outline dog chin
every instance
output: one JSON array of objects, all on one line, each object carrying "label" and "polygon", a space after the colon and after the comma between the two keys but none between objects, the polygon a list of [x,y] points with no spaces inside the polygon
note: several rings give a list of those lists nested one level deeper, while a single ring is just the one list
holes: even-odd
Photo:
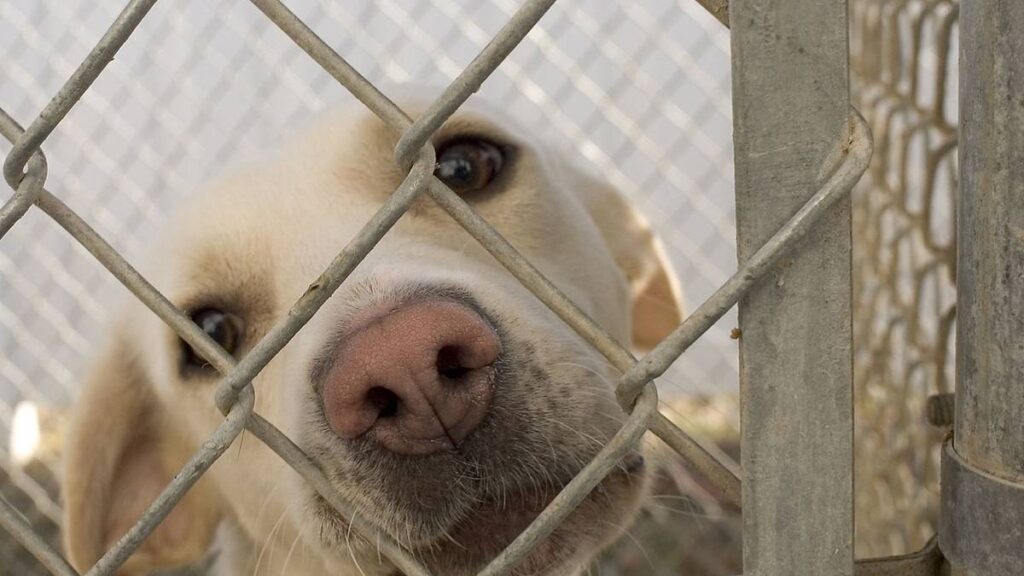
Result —
[{"label": "dog chin", "polygon": [[[639,455],[633,455],[606,477],[583,501],[579,506],[523,559],[510,574],[515,575],[552,575],[573,574],[583,567],[577,565],[623,532],[633,517],[645,490],[647,473],[643,460]],[[489,498],[482,501],[441,535],[391,534],[399,542],[416,542],[411,551],[434,573],[456,576],[475,574],[503,551],[556,497],[561,488],[538,488],[534,490],[503,494],[501,498]],[[351,555],[355,536],[348,523],[319,496],[314,496],[312,510],[316,525],[320,528],[321,544],[333,554]],[[361,543],[376,556],[376,549],[365,542]]]}]

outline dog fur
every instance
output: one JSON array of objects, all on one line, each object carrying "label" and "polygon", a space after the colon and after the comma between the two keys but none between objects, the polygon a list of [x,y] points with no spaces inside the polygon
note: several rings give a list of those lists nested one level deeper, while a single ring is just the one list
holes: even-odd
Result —
[{"label": "dog fur", "polygon": [[[254,380],[257,410],[309,453],[355,509],[417,554],[437,575],[473,574],[510,542],[616,431],[624,416],[612,393],[617,373],[427,197],[421,197],[314,318]],[[397,136],[364,109],[354,107],[327,114],[282,151],[222,176],[182,204],[140,269],[172,302],[187,311],[214,304],[243,319],[241,355],[280,318],[404,178],[391,156]],[[624,345],[648,349],[680,322],[679,292],[659,246],[644,220],[607,184],[578,167],[567,154],[542,143],[494,109],[472,103],[450,119],[432,140],[438,146],[455,137],[484,137],[506,148],[507,160],[495,181],[466,201],[587,314]],[[310,367],[336,327],[367,311],[390,308],[426,290],[468,299],[485,312],[502,337],[501,377],[488,418],[454,453],[418,458],[382,454],[372,446],[339,438],[327,426],[310,377]],[[182,375],[179,337],[135,299],[125,303],[84,382],[67,439],[64,481],[66,550],[76,568],[86,569],[133,523],[222,419],[212,400],[217,375]],[[124,566],[121,573],[136,574],[193,563],[215,552],[217,575],[389,575],[397,573],[372,545],[353,536],[344,521],[327,507],[290,467],[254,438],[244,433]],[[643,494],[646,470],[621,468],[607,478],[579,508],[516,569],[516,574],[573,574],[626,527]]]}]

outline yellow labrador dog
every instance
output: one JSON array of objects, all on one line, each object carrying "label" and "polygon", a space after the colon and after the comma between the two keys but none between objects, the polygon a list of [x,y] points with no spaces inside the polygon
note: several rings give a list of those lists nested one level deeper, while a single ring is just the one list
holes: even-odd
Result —
[{"label": "yellow labrador dog", "polygon": [[[624,415],[612,394],[617,373],[429,199],[422,196],[305,328],[255,380],[256,408],[307,452],[360,514],[400,541],[438,575],[472,574],[509,543],[617,430]],[[391,157],[396,136],[367,111],[355,108],[326,116],[282,152],[223,177],[197,193],[174,218],[141,269],[155,285],[236,358],[243,356],[290,307],[404,178]],[[678,289],[648,226],[615,191],[489,108],[475,106],[458,113],[432,138],[437,151],[436,175],[457,192],[593,319],[624,344],[646,349],[679,322]],[[122,312],[85,382],[68,437],[65,487],[67,551],[75,567],[86,569],[132,524],[222,418],[212,400],[218,374],[140,303],[132,300]],[[135,574],[192,563],[215,553],[215,575],[397,575],[371,544],[354,538],[345,522],[282,461],[257,440],[242,436],[126,564],[122,573]],[[517,568],[516,574],[574,574],[627,526],[643,494],[647,470],[639,454],[627,458],[564,523]]]}]

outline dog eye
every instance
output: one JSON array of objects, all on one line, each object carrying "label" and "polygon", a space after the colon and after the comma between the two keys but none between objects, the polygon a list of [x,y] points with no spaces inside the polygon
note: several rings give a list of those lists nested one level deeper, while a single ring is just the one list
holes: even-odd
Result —
[{"label": "dog eye", "polygon": [[[233,355],[239,345],[241,328],[239,320],[234,316],[214,308],[204,308],[193,313],[191,318],[207,335],[221,346],[224,350]],[[184,363],[183,368],[207,368],[211,365],[187,344],[182,341]]]},{"label": "dog eye", "polygon": [[456,193],[461,194],[477,191],[491,183],[501,170],[504,160],[503,152],[496,144],[483,139],[473,138],[455,140],[440,147],[437,154],[436,176]]}]

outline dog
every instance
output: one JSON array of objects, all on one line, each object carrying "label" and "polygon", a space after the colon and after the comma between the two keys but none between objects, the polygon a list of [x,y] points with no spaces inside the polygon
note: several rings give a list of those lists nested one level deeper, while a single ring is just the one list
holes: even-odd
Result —
[{"label": "dog", "polygon": [[[257,410],[307,453],[359,514],[407,548],[437,575],[474,574],[511,542],[615,433],[626,416],[613,395],[618,372],[527,290],[433,201],[423,194],[312,319],[253,381]],[[184,202],[139,268],[155,286],[236,359],[241,357],[275,324],[405,177],[392,158],[397,135],[365,109],[350,107],[326,114],[282,150],[221,176]],[[500,111],[471,100],[431,138],[438,154],[435,175],[453,189],[596,323],[626,347],[648,350],[680,322],[681,303],[677,281],[650,226],[613,187],[579,167],[571,155],[541,142]],[[125,302],[86,377],[69,426],[63,483],[65,547],[72,565],[86,569],[131,526],[223,418],[213,402],[218,373],[139,301]],[[122,574],[143,574],[213,558],[213,574],[390,576],[399,573],[285,463],[255,438],[243,433],[124,565]],[[627,457],[559,527],[516,567],[514,574],[577,574],[602,547],[622,533],[640,504],[651,467],[638,452]],[[404,103],[413,115],[424,108]]]}]

